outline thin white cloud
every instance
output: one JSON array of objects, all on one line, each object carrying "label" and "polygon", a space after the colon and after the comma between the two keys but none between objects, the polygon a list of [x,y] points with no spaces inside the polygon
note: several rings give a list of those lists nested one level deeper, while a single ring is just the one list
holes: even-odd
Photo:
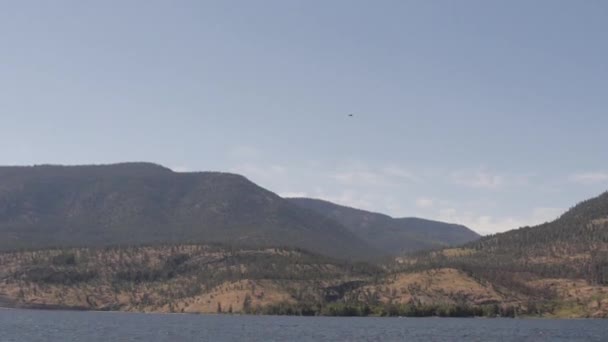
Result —
[{"label": "thin white cloud", "polygon": [[169,168],[172,170],[172,171],[180,173],[193,172],[193,169],[189,168],[191,167],[183,166],[173,166]]},{"label": "thin white cloud", "polygon": [[415,204],[417,208],[425,209],[432,208],[434,205],[434,200],[427,198],[418,198],[417,200],[416,198]]},{"label": "thin white cloud", "polygon": [[608,172],[584,172],[580,173],[574,174],[569,177],[570,181],[577,183],[584,184],[595,184],[599,183],[608,182]]},{"label": "thin white cloud", "polygon": [[312,197],[324,200],[335,203],[341,205],[355,208],[365,210],[375,211],[375,202],[373,196],[362,194],[357,191],[352,189],[348,189],[336,194],[327,192],[323,188],[317,187],[313,196]]},{"label": "thin white cloud", "polygon": [[[448,201],[428,196],[411,197],[411,192],[426,191],[429,187],[440,186],[433,183],[423,184],[416,175],[401,167],[393,164],[373,165],[357,162],[330,164],[326,162],[309,162],[303,161],[298,165],[292,165],[288,168],[282,164],[242,160],[229,170],[241,174],[283,197],[307,197],[323,199],[342,205],[383,213],[396,217],[418,216],[448,222],[463,224],[482,234],[489,234],[518,228],[524,226],[538,224],[555,219],[562,213],[561,209],[536,206],[527,211],[510,214],[500,214],[500,203],[490,201],[493,197],[476,200],[461,199]],[[451,173],[436,171],[436,176],[447,175],[449,183],[476,189],[499,190],[526,185],[530,185],[531,175],[520,176],[508,173],[498,174],[481,167]],[[448,188],[451,184],[442,184]],[[457,188],[452,190],[463,191]]]},{"label": "thin white cloud", "polygon": [[338,182],[342,184],[349,185],[366,185],[370,186],[383,185],[387,185],[391,184],[388,178],[384,177],[380,174],[374,172],[366,171],[348,171],[346,172],[338,172],[330,175],[330,179],[331,178]]},{"label": "thin white cloud", "polygon": [[385,175],[393,177],[400,178],[410,181],[414,182],[418,182],[419,180],[420,179],[411,172],[403,168],[395,166],[389,166],[384,168],[383,167],[382,171]]},{"label": "thin white cloud", "polygon": [[231,148],[228,154],[231,158],[239,160],[249,160],[258,159],[261,155],[261,151],[254,147],[250,146],[240,145],[242,146],[238,146]]},{"label": "thin white cloud", "polygon": [[382,186],[403,185],[405,180],[407,183],[418,182],[419,180],[413,173],[403,168],[392,165],[384,167],[368,167],[367,165],[360,163],[354,163],[349,165],[343,166],[337,171],[330,174],[329,177],[341,184],[351,186]]},{"label": "thin white cloud", "polygon": [[484,169],[479,169],[475,170],[463,170],[452,173],[451,177],[452,181],[456,184],[465,186],[473,188],[485,189],[489,189],[493,190],[501,188],[505,183],[505,177],[501,175],[495,174],[489,172]]},{"label": "thin white cloud", "polygon": [[283,192],[279,193],[279,196],[285,198],[298,198],[309,197],[308,193],[306,192],[291,192],[287,191],[289,192]]},{"label": "thin white cloud", "polygon": [[483,235],[491,234],[515,229],[526,226],[532,226],[555,220],[562,214],[564,210],[560,208],[538,207],[533,209],[531,213],[524,217],[496,217],[489,215],[480,215],[467,211],[461,212],[454,208],[446,208],[440,209],[438,215],[435,219],[442,221],[461,224],[470,228]]},{"label": "thin white cloud", "polygon": [[230,169],[230,172],[232,172],[240,174],[255,181],[274,180],[278,177],[287,177],[287,168],[281,165],[277,164],[265,166],[249,163],[245,163],[237,166]]}]

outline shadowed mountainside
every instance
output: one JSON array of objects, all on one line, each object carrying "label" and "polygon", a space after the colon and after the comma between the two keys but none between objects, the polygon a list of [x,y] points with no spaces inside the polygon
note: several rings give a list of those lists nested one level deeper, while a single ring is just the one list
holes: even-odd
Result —
[{"label": "shadowed mountainside", "polygon": [[366,241],[376,248],[393,255],[420,250],[444,247],[450,245],[460,245],[478,239],[479,235],[465,226],[434,221],[417,218],[395,218],[385,215],[347,207],[321,200],[305,198],[288,198],[289,201],[302,207],[310,209],[340,223],[360,238]]},{"label": "shadowed mountainside", "polygon": [[215,312],[302,315],[383,316],[477,316],[608,317],[608,193],[577,205],[554,222],[486,237],[463,246],[410,254],[379,265],[337,260],[298,249],[237,247],[233,244],[225,245],[175,244],[94,248],[70,248],[0,252],[0,306],[33,308],[208,313]]},{"label": "shadowed mountainside", "polygon": [[177,173],[158,165],[145,163],[125,163],[112,165],[68,166],[0,167],[0,250],[76,246],[98,246],[161,243],[211,242],[253,246],[288,246],[302,248],[334,257],[364,259],[380,255],[377,251],[338,223],[321,215],[291,203],[238,175],[217,172]]}]

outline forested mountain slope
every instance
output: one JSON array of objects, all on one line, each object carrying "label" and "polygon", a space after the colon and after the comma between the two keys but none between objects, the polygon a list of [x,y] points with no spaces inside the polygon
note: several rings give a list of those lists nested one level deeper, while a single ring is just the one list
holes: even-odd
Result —
[{"label": "forested mountain slope", "polygon": [[460,245],[477,239],[481,236],[464,226],[416,218],[395,218],[382,214],[347,207],[321,200],[305,198],[290,198],[289,201],[303,207],[311,209],[343,225],[360,238],[366,241],[378,249],[385,251],[391,254],[397,254],[452,245]]},{"label": "forested mountain slope", "polygon": [[452,268],[460,270],[484,282],[529,295],[530,304],[540,311],[566,310],[559,315],[604,315],[608,309],[608,193],[604,193],[597,197],[580,203],[554,221],[531,227],[526,227],[482,238],[458,248],[453,248],[430,252],[424,252],[399,258],[400,271],[409,272],[445,268]]},{"label": "forested mountain slope", "polygon": [[467,246],[480,250],[515,253],[524,253],[528,255],[570,255],[581,252],[586,253],[604,250],[608,241],[608,191],[597,197],[584,201],[575,206],[554,221],[545,223],[535,227],[526,227],[491,236],[485,237]]},{"label": "forested mountain slope", "polygon": [[340,258],[364,259],[379,255],[377,251],[338,223],[324,216],[291,203],[238,175],[214,172],[178,173],[154,164],[142,163],[127,163],[110,165],[68,166],[0,167],[0,250],[50,247],[128,245],[158,243],[213,242],[253,246],[286,246],[297,247]]}]

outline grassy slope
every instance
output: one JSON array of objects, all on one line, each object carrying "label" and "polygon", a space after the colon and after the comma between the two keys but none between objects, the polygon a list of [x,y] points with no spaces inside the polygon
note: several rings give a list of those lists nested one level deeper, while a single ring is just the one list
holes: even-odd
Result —
[{"label": "grassy slope", "polygon": [[534,227],[527,227],[486,237],[458,248],[445,249],[440,251],[420,253],[399,258],[400,265],[397,269],[406,272],[440,268],[452,268],[460,270],[480,280],[521,294],[520,299],[529,312],[542,311],[546,315],[554,315],[560,317],[581,317],[592,316],[603,317],[607,316],[608,291],[608,192],[598,197],[582,202],[571,209],[556,220]]},{"label": "grassy slope", "polygon": [[292,301],[306,297],[319,301],[324,289],[345,282],[367,278],[378,269],[371,267],[357,269],[349,264],[297,250],[285,249],[235,249],[198,245],[166,246],[94,249],[72,249],[6,253],[0,254],[0,297],[14,306],[39,306],[44,305],[101,310],[114,310],[154,312],[216,312],[218,303],[226,310],[241,311],[246,297],[250,297],[250,306],[255,307],[283,301]]},{"label": "grassy slope", "polygon": [[[557,279],[529,276],[522,280],[526,288],[509,286],[498,281],[493,282],[455,267],[440,267],[403,271],[388,270],[364,264],[351,264],[293,249],[229,249],[216,246],[181,245],[120,248],[48,250],[0,253],[0,306],[70,308],[150,312],[216,313],[220,305],[222,312],[298,313],[303,307],[320,314],[382,314],[449,315],[458,307],[479,308],[479,313],[498,314],[510,307],[522,314],[552,317],[606,317],[608,313],[608,288],[579,279]],[[344,306],[354,307],[359,311],[344,310]],[[553,293],[548,301],[541,294]]]}]

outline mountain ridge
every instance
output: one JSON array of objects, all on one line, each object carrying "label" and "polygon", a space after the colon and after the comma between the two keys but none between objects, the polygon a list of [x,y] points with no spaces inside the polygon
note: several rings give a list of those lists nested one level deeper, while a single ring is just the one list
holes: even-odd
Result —
[{"label": "mountain ridge", "polygon": [[532,227],[525,227],[485,237],[456,248],[451,248],[401,257],[396,259],[400,264],[399,271],[410,272],[440,268],[454,268],[473,276],[481,281],[505,288],[514,289],[530,297],[530,303],[524,305],[540,312],[562,311],[558,316],[579,317],[586,315],[605,318],[608,311],[608,191],[597,196],[581,202],[562,214],[558,219]]},{"label": "mountain ridge", "polygon": [[339,224],[324,217],[291,204],[272,192],[262,188],[240,175],[220,172],[204,172],[178,173],[156,164],[144,163],[122,163],[101,165],[67,166],[50,165],[19,167],[0,167],[0,248],[27,248],[93,246],[125,244],[205,242],[301,247],[334,257],[367,258],[379,254]]},{"label": "mountain ridge", "polygon": [[478,239],[480,235],[462,225],[447,223],[414,217],[394,218],[388,215],[340,205],[325,200],[306,198],[287,198],[292,202],[303,207],[311,209],[341,223],[357,236],[369,242],[377,248],[385,250],[391,254],[395,254],[462,244]]},{"label": "mountain ridge", "polygon": [[[124,245],[158,243],[230,243],[238,245],[296,247],[331,256],[366,260],[399,253],[469,241],[455,240],[448,235],[433,236],[426,231],[404,233],[390,227],[369,227],[365,235],[353,228],[353,223],[297,203],[291,199],[285,199],[238,174],[214,171],[192,172],[177,172],[158,164],[143,162],[129,162],[116,164],[7,166],[0,169],[0,249]],[[419,224],[441,225],[456,231],[464,227],[419,219],[406,218],[398,220],[416,220],[415,224],[409,223],[410,229]],[[385,220],[395,220],[388,216],[351,208],[351,211]],[[383,237],[382,241],[377,240],[380,233]],[[338,206],[329,202],[323,202],[327,205]]]},{"label": "mountain ridge", "polygon": [[[457,316],[579,318],[590,317],[608,318],[608,192],[580,203],[555,220],[535,227],[527,227],[486,237],[459,246],[412,253],[376,264],[341,260],[296,248],[238,247],[233,244],[185,244],[167,241],[159,245],[67,248],[24,251],[0,251],[0,305],[10,307],[148,312],[221,313],[352,316]],[[234,203],[273,213],[287,201],[270,192],[255,192],[246,199],[239,198],[242,192],[215,179],[211,185],[227,197],[212,197],[213,210],[223,210],[222,200],[237,197],[242,200]],[[6,184],[0,181],[0,212],[12,208],[6,206]],[[288,215],[310,215],[314,211],[288,205]],[[236,179],[256,188],[246,178],[218,177],[229,184]],[[12,184],[27,194],[32,184]],[[341,241],[330,240],[326,246],[334,247]],[[25,200],[26,208],[36,209],[36,205]],[[368,223],[379,217],[370,213]],[[334,221],[320,214],[316,219]],[[269,200],[272,206],[259,206]],[[151,175],[154,184],[160,180]]]}]

